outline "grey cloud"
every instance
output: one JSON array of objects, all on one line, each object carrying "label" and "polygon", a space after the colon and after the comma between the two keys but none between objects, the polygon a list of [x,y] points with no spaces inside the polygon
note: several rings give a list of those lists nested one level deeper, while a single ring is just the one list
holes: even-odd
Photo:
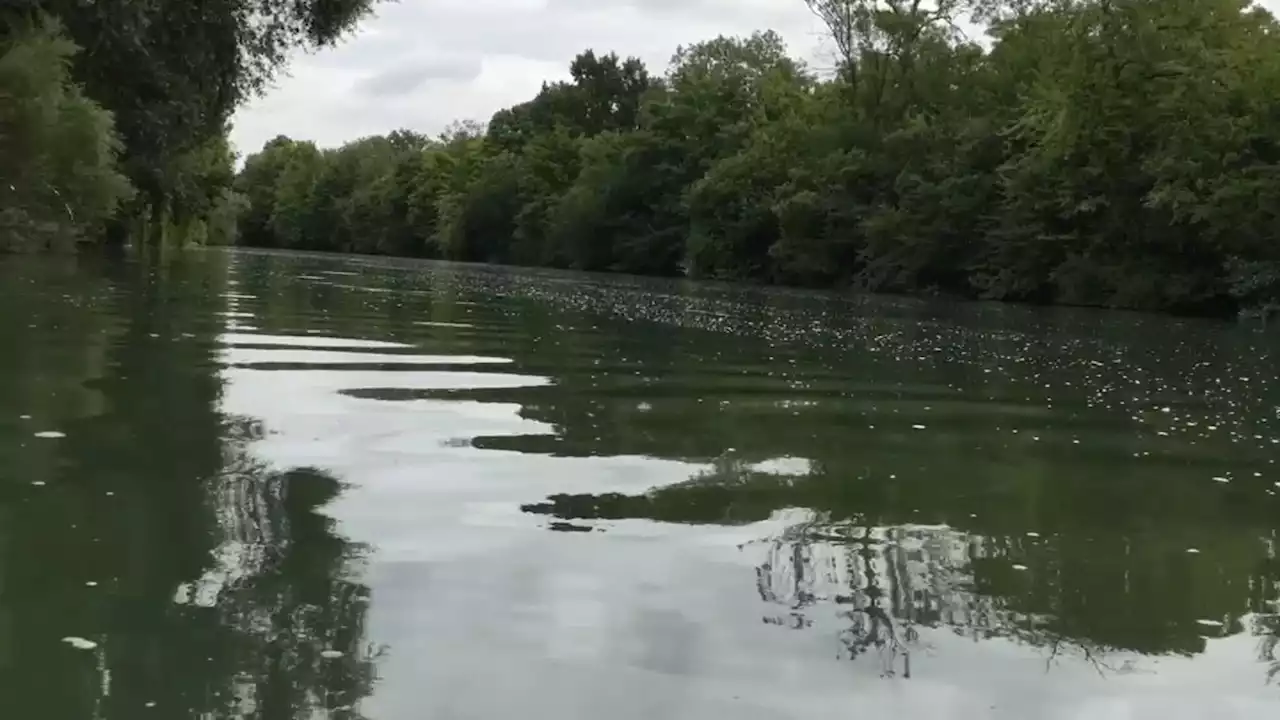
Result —
[{"label": "grey cloud", "polygon": [[359,94],[374,97],[396,96],[412,92],[425,83],[435,81],[470,82],[480,75],[481,67],[481,57],[430,60],[412,63],[369,74],[355,84],[354,90]]},{"label": "grey cloud", "polygon": [[780,0],[743,3],[730,0],[547,0],[546,6],[534,7],[524,3],[496,9],[492,3],[440,4],[423,0],[402,0],[396,4],[380,6],[379,15],[336,52],[308,58],[309,62],[348,69],[354,63],[367,67],[384,67],[421,52],[424,47],[455,57],[506,55],[567,66],[576,54],[586,49],[643,57],[654,72],[662,72],[676,47],[723,34],[741,34],[793,24],[796,18],[809,18],[802,0]]},{"label": "grey cloud", "polygon": [[[740,35],[763,29],[776,29],[788,40],[793,56],[814,60],[815,67],[830,67],[833,55],[824,29],[800,0],[399,0],[378,5],[376,15],[336,49],[295,57],[296,73],[280,78],[271,97],[258,100],[238,113],[233,137],[239,148],[255,150],[277,133],[313,138],[329,144],[402,126],[435,133],[455,118],[487,119],[495,110],[531,98],[542,81],[565,78],[571,58],[586,48],[643,58],[653,73],[662,73],[676,47],[721,35]],[[1280,0],[1262,0],[1274,12]]]},{"label": "grey cloud", "polygon": [[568,8],[572,9],[597,8],[604,6],[610,6],[616,8],[627,7],[642,11],[659,12],[697,11],[700,6],[713,5],[715,0],[547,0],[547,8]]},{"label": "grey cloud", "polygon": [[456,118],[488,119],[495,110],[532,98],[543,81],[567,78],[570,61],[584,49],[641,57],[655,75],[664,72],[675,48],[719,35],[740,35],[763,29],[777,29],[791,42],[793,55],[811,58],[816,45],[815,22],[802,0],[402,0],[378,5],[377,14],[335,49],[296,55],[292,74],[282,76],[270,96],[253,102],[236,115],[233,140],[248,152],[280,132],[329,144],[401,126],[434,133]]},{"label": "grey cloud", "polygon": [[306,59],[309,64],[348,69],[353,65],[383,67],[419,54],[424,47],[451,56],[477,57],[495,54],[517,55],[537,60],[559,59],[564,43],[575,34],[560,13],[515,9],[499,13],[490,10],[455,7],[435,8],[425,3],[414,3],[404,0],[398,5],[387,6],[365,31],[332,52],[318,54]]}]

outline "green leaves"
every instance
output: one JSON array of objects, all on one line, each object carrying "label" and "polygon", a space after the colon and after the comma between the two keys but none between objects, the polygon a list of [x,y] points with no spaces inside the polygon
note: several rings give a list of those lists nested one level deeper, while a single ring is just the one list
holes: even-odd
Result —
[{"label": "green leaves", "polygon": [[[1051,296],[1062,301],[1158,309],[1210,306],[1226,294],[1224,262],[1240,241],[1239,224],[1251,225],[1259,210],[1225,202],[1236,193],[1229,189],[1260,167],[1251,149],[1270,145],[1279,129],[1264,98],[1273,93],[1278,45],[1270,17],[1250,12],[1237,0],[1185,0],[1163,4],[1144,0],[1083,2],[1031,12],[1003,26],[996,56],[1004,65],[1029,62],[1023,53],[1040,55],[1037,75],[1005,72],[1024,78],[1025,89],[1009,128],[1010,152],[1003,169],[1005,219],[1059,238],[1060,248],[1043,244]],[[1015,228],[1009,227],[994,242],[1003,242]],[[1244,244],[1266,242],[1261,234]]]},{"label": "green leaves", "polygon": [[125,2],[84,2],[80,0],[24,0],[0,13],[0,39],[46,15],[58,19],[70,39],[84,49],[71,63],[71,78],[91,100],[112,113],[122,171],[141,193],[140,202],[127,206],[133,213],[148,213],[153,226],[165,219],[202,222],[228,185],[232,171],[231,156],[222,152],[216,172],[210,166],[209,148],[224,144],[230,114],[245,100],[263,90],[293,49],[332,45],[370,10],[375,0],[144,0]]},{"label": "green leaves", "polygon": [[[318,153],[316,173],[285,177],[279,143],[249,159],[237,185],[250,202],[241,233],[248,242],[655,274],[984,297],[1199,312],[1256,302],[1272,288],[1267,269],[1280,263],[1280,35],[1272,16],[1238,0],[813,0],[807,3],[829,28],[841,59],[838,72],[821,81],[790,56],[776,33],[710,40],[677,50],[663,78],[653,78],[639,61],[586,51],[572,61],[567,82],[548,84],[530,101],[496,113],[486,128],[462,125],[429,142],[401,132]],[[985,23],[991,41],[986,47],[967,40],[957,24],[970,15]]]},{"label": "green leaves", "polygon": [[93,231],[133,192],[128,182],[116,169],[116,157],[120,147],[108,112],[84,96],[70,78],[70,63],[78,48],[63,36],[57,23],[43,22],[8,35],[0,46],[0,249],[30,249],[69,244]]}]

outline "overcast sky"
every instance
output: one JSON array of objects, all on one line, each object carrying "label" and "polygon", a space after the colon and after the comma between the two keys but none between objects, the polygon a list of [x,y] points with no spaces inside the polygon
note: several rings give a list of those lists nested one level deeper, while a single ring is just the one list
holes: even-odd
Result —
[{"label": "overcast sky", "polygon": [[272,93],[237,112],[231,138],[242,155],[256,151],[278,133],[328,146],[402,127],[433,134],[455,119],[488,120],[494,111],[534,97],[544,80],[564,79],[574,55],[588,48],[642,57],[654,74],[662,73],[676,47],[721,35],[737,35],[774,28],[787,40],[793,55],[831,65],[819,24],[801,0],[403,0],[379,5],[375,17],[365,20],[356,33],[336,49],[295,57],[286,76],[279,78]]},{"label": "overcast sky", "polygon": [[[829,67],[833,56],[820,24],[801,0],[401,0],[379,5],[376,16],[365,21],[355,34],[336,49],[296,57],[271,93],[241,110],[235,117],[232,139],[241,154],[253,153],[278,133],[328,146],[403,127],[434,135],[454,119],[487,120],[495,110],[532,98],[544,80],[565,79],[572,58],[586,48],[642,57],[654,74],[661,74],[676,47],[721,35],[745,35],[755,30],[774,29],[786,39],[793,55]],[[1266,0],[1263,4],[1276,7],[1280,0]]]}]

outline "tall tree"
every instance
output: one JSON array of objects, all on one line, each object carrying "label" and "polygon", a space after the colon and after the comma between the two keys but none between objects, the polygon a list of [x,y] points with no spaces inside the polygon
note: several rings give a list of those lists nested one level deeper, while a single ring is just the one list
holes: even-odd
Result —
[{"label": "tall tree", "polygon": [[[153,225],[159,225],[174,210],[172,188],[183,181],[184,158],[224,132],[233,111],[246,99],[263,90],[294,49],[331,46],[371,9],[374,0],[207,0],[197,3],[181,0],[142,0],[135,2],[83,2],[79,0],[18,0],[7,5],[4,19],[13,24],[48,14],[62,21],[71,40],[84,49],[73,61],[73,76],[90,98],[112,111],[123,145],[123,169],[140,193],[135,211],[147,210]],[[129,228],[123,221],[111,227],[110,238],[122,243]]]},{"label": "tall tree", "polygon": [[60,34],[58,24],[41,19],[0,38],[0,248],[37,248],[62,243],[91,234],[133,190],[115,167],[120,145],[109,113],[86,96],[70,78],[70,69],[77,47]]}]

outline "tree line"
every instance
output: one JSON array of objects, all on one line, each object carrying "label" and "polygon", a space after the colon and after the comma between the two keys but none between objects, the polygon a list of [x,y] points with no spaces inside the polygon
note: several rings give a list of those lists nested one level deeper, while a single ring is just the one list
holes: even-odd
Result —
[{"label": "tree line", "polygon": [[652,74],[639,59],[585,52],[572,61],[569,81],[545,84],[532,100],[497,112],[487,123],[461,122],[435,138],[403,129],[329,149],[279,136],[247,160],[235,183],[247,206],[239,221],[240,240],[247,245],[397,255],[659,275],[1189,312],[1223,312],[1275,302],[1280,281],[1280,33],[1270,13],[1239,0],[804,0],[827,25],[840,62],[824,77],[791,56],[776,33],[717,39],[678,49],[664,74]]},{"label": "tree line", "polygon": [[367,13],[375,0],[150,0],[84,2],[80,0],[7,0],[0,9],[0,250],[46,248],[81,241],[152,244],[174,237],[183,241],[230,239],[235,227],[234,158],[227,141],[228,122],[234,109],[264,88],[293,49],[333,45]]},{"label": "tree line", "polygon": [[19,0],[0,9],[0,248],[49,247],[85,239],[114,243],[204,242],[386,254],[797,285],[1192,312],[1280,309],[1280,202],[1280,34],[1273,16],[1245,0],[805,0],[826,25],[838,59],[834,73],[820,74],[790,56],[776,33],[717,39],[678,49],[666,71],[655,75],[638,59],[586,51],[572,62],[569,81],[546,84],[532,100],[498,112],[486,123],[464,122],[433,138],[405,129],[328,149],[278,136],[236,171],[226,132],[233,109],[263,89],[293,48],[333,45],[370,10],[372,0],[154,0],[126,3]]}]

